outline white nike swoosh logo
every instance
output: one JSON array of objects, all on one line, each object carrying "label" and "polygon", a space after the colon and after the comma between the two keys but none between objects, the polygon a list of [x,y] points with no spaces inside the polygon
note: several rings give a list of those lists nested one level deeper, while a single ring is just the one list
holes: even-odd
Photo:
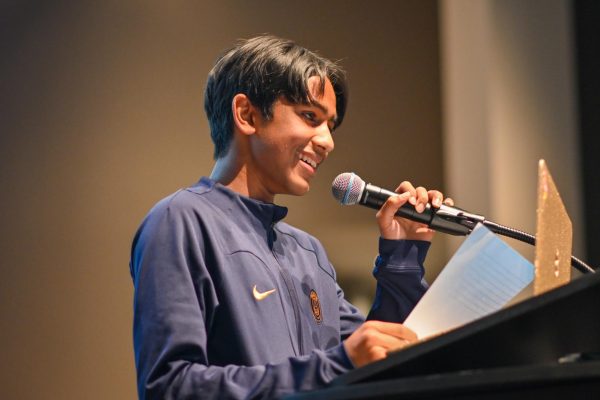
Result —
[{"label": "white nike swoosh logo", "polygon": [[253,295],[256,300],[260,301],[264,299],[276,291],[276,289],[272,289],[264,292],[259,292],[257,289],[256,285],[254,285],[253,290]]}]

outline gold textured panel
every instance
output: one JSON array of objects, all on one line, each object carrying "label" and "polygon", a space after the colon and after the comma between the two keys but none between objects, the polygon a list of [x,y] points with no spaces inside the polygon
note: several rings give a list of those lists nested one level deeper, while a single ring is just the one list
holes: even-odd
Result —
[{"label": "gold textured panel", "polygon": [[572,224],[546,164],[544,160],[540,160],[538,168],[538,189],[535,270],[534,295],[540,294],[569,282],[571,277],[571,268],[570,263],[572,247]]}]

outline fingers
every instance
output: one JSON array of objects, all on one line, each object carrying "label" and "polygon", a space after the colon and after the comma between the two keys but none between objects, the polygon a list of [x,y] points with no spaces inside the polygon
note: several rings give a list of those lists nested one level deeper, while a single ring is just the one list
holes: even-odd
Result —
[{"label": "fingers", "polygon": [[383,205],[377,214],[377,222],[379,226],[381,237],[385,239],[395,240],[406,239],[426,241],[431,241],[435,232],[422,222],[417,221],[396,216],[396,214],[400,208],[407,203],[412,204],[418,213],[422,213],[429,207],[439,208],[442,204],[453,205],[452,199],[445,199],[443,193],[437,190],[428,190],[421,186],[415,188],[412,183],[408,181],[404,181],[394,191],[400,195],[389,197]]},{"label": "fingers", "polygon": [[383,333],[397,338],[404,339],[410,342],[414,342],[418,339],[416,333],[409,328],[401,324],[397,323],[388,322],[372,320],[367,322],[363,325],[370,327],[372,327]]},{"label": "fingers", "polygon": [[385,358],[388,352],[392,350],[396,350],[416,341],[417,337],[415,333],[401,324],[378,321],[367,321],[362,325],[344,342],[344,346],[349,357],[356,366],[362,366],[374,361]]},{"label": "fingers", "polygon": [[410,200],[411,196],[412,196],[410,192],[405,192],[401,194],[396,196],[391,196],[383,205],[378,212],[376,216],[378,220],[391,221],[396,213],[400,207]]},{"label": "fingers", "polygon": [[410,193],[409,203],[415,206],[416,211],[420,213],[424,211],[428,203],[431,203],[434,207],[439,208],[443,201],[443,195],[440,191],[432,190],[426,191],[428,190],[421,186],[415,188],[410,181],[405,181],[400,184],[396,190],[397,193]]},{"label": "fingers", "polygon": [[420,213],[424,211],[429,200],[428,194],[427,190],[423,187],[422,188],[421,186],[416,188],[416,192],[417,202],[415,206],[415,209]]},{"label": "fingers", "polygon": [[418,212],[422,212],[425,208],[428,201],[428,195],[426,189],[422,187],[415,188],[410,181],[403,181],[396,190],[397,193],[410,193],[410,196],[408,200],[410,204],[412,204]]},{"label": "fingers", "polygon": [[389,350],[385,348],[380,346],[375,346],[369,349],[369,356],[370,360],[374,361],[378,361],[383,359],[387,357],[388,351]]},{"label": "fingers", "polygon": [[409,340],[404,338],[386,334],[380,331],[374,329],[365,332],[365,341],[366,347],[371,348],[376,347],[380,347],[385,350],[397,349],[406,345],[410,343]]},{"label": "fingers", "polygon": [[409,203],[413,205],[417,204],[416,190],[410,181],[404,181],[394,190],[398,193],[410,193]]},{"label": "fingers", "polygon": [[399,208],[407,202],[411,195],[409,191],[402,194],[388,198],[376,215],[377,223],[378,223],[381,237],[387,239],[397,239],[402,238],[405,234],[395,218],[395,215]]},{"label": "fingers", "polygon": [[446,205],[450,206],[454,206],[454,202],[453,199],[449,198],[446,198],[443,203]]},{"label": "fingers", "polygon": [[429,200],[434,207],[439,208],[442,204],[443,200],[443,195],[440,191],[434,190],[429,190],[428,192],[428,196]]}]

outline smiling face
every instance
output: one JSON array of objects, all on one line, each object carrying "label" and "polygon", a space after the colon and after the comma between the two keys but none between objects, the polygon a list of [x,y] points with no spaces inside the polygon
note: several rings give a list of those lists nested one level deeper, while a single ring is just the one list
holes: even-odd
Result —
[{"label": "smiling face", "polygon": [[320,165],[335,147],[331,133],[336,121],[336,97],[331,82],[326,80],[323,94],[319,96],[319,78],[315,76],[308,79],[311,96],[314,100],[312,104],[294,104],[282,98],[275,101],[272,108],[272,117],[268,120],[257,111],[255,123],[255,132],[249,139],[249,149],[248,178],[253,189],[252,197],[271,202],[276,194],[304,195],[309,189],[311,180]]}]

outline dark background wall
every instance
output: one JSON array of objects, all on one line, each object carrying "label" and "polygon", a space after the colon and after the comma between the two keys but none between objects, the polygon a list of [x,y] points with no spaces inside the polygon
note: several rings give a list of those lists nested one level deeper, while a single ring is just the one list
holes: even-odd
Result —
[{"label": "dark background wall", "polygon": [[600,2],[589,0],[576,0],[574,4],[574,21],[576,37],[576,61],[578,77],[579,121],[579,127],[582,159],[581,164],[584,187],[585,221],[587,246],[587,262],[594,267],[600,266],[600,247],[597,243],[597,239],[600,235],[600,211],[598,204],[600,197],[600,188],[598,176],[598,171],[600,167],[600,141],[598,137],[600,133],[600,27]]},{"label": "dark background wall", "polygon": [[[351,95],[347,120],[336,135],[336,151],[320,171],[309,195],[299,199],[281,198],[281,202],[291,207],[289,220],[322,239],[350,292],[359,298],[373,289],[369,275],[376,248],[376,230],[372,211],[342,208],[330,198],[330,181],[339,173],[350,169],[381,185],[392,187],[405,178],[430,187],[443,187],[442,176],[437,10],[436,1],[326,1],[281,2],[272,0],[219,2],[153,1],[53,2],[18,0],[0,3],[0,250],[1,379],[2,398],[111,399],[136,397],[131,332],[132,288],[128,265],[130,240],[145,213],[160,198],[210,173],[212,147],[202,109],[202,92],[206,75],[218,53],[239,39],[266,32],[290,38],[333,59],[339,59],[349,72]],[[433,269],[445,262],[434,248],[429,262]]]}]

